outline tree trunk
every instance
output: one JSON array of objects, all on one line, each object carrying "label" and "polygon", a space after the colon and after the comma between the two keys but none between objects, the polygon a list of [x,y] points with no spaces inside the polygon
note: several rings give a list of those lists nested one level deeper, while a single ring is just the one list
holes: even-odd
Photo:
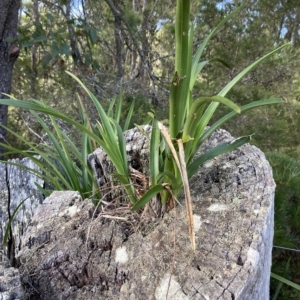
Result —
[{"label": "tree trunk", "polygon": [[[37,85],[38,67],[37,58],[38,44],[36,43],[33,44],[31,51],[31,68],[32,72],[31,77],[31,89],[32,97],[36,99],[37,97]],[[36,28],[38,26],[36,25],[40,22],[39,13],[39,0],[33,0],[33,15]]]},{"label": "tree trunk", "polygon": [[[163,219],[154,219],[147,223],[143,216],[129,211],[129,207],[121,206],[116,209],[111,205],[117,202],[106,203],[102,208],[97,210],[90,200],[83,201],[77,192],[55,192],[38,207],[24,235],[16,258],[23,283],[29,299],[108,299],[112,300],[116,299],[192,299],[265,300],[269,299],[270,266],[273,234],[274,193],[275,187],[270,166],[260,150],[248,144],[234,151],[217,157],[205,163],[190,182],[193,201],[195,227],[196,251],[192,252],[189,239],[185,208],[180,206],[165,215]],[[125,133],[128,155],[133,155],[130,165],[136,170],[142,172],[147,168],[147,139],[139,140],[140,132],[134,129]],[[101,185],[111,176],[107,162],[101,151],[95,151],[90,159],[97,158],[96,176]],[[201,151],[207,151],[218,144],[231,141],[232,137],[225,131],[218,129],[203,146]],[[141,150],[138,156],[137,147]]]},{"label": "tree trunk", "polygon": [[[115,55],[117,70],[117,82],[119,83],[121,80],[123,76],[123,68],[122,49],[122,45],[121,32],[121,28],[122,24],[121,19],[118,15],[114,15],[114,31],[115,35],[116,53],[116,57]],[[114,3],[117,8],[117,2],[118,1],[114,0]]]},{"label": "tree trunk", "polygon": [[68,29],[70,42],[72,56],[73,60],[76,65],[82,65],[83,63],[81,55],[78,47],[77,42],[76,36],[74,28],[70,22],[71,20],[71,1],[69,0],[66,3],[66,13],[67,21],[69,21],[68,25]]},{"label": "tree trunk", "polygon": [[[8,38],[17,38],[18,13],[20,6],[21,0],[1,0],[0,3],[0,99],[7,98],[3,93],[9,94],[11,91],[11,86],[13,66],[17,58],[19,53],[19,47],[10,40],[5,40]],[[8,107],[6,106],[0,105],[0,124],[6,126],[7,124]],[[6,130],[0,127],[0,142],[5,142]],[[0,147],[0,154],[4,152],[3,147]]]}]

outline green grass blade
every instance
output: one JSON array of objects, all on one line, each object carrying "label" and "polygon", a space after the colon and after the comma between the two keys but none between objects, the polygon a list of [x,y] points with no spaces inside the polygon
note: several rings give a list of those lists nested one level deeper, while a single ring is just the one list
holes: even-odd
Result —
[{"label": "green grass blade", "polygon": [[[183,138],[188,137],[196,141],[199,139],[199,135],[203,133],[204,128],[201,122],[202,117],[203,113],[205,107],[208,102],[218,102],[223,104],[229,107],[235,111],[235,112],[240,113],[240,108],[230,100],[226,98],[218,96],[211,97],[203,97],[198,99],[194,101],[192,105],[189,113],[187,117],[183,131]],[[194,142],[189,142],[184,144],[184,148],[186,156],[186,161],[190,161],[191,152],[194,153],[194,149],[192,147],[198,144],[194,144]]]},{"label": "green grass blade", "polygon": [[173,187],[174,186],[179,182],[176,181],[178,181],[174,174],[172,172],[166,171],[165,172],[159,173],[157,177],[158,182],[160,182],[164,177],[164,176],[168,177],[171,181],[170,181]]},{"label": "green grass blade", "polygon": [[19,204],[14,211],[12,215],[9,219],[9,221],[6,227],[5,232],[4,238],[3,241],[3,245],[6,246],[7,246],[8,239],[10,232],[11,224],[15,216],[19,209],[27,199],[28,199],[33,195],[31,195],[29,196],[20,202]]},{"label": "green grass blade", "polygon": [[[287,46],[289,43],[275,49],[253,63],[241,72],[231,81],[226,85],[218,95],[224,97],[225,97],[232,87],[248,73],[260,63],[264,60],[268,58],[275,53]],[[206,110],[203,116],[203,122],[201,121],[203,124],[204,128],[206,127],[213,114],[217,108],[219,104],[220,103],[214,102],[209,105],[209,106]]]},{"label": "green grass blade", "polygon": [[49,107],[44,107],[38,104],[23,101],[8,99],[0,99],[0,104],[3,105],[12,106],[30,110],[37,111],[56,117],[65,121],[68,123],[73,125],[80,131],[86,132],[92,138],[104,149],[110,150],[109,149],[101,138],[100,138],[94,133],[81,124],[75,121],[74,119],[70,118],[58,111]]},{"label": "green grass blade", "polygon": [[128,196],[131,203],[136,203],[136,199],[137,200],[135,196],[135,192],[133,184],[129,176],[125,176],[124,174],[114,173],[113,176],[119,180],[122,184]]},{"label": "green grass blade", "polygon": [[[46,174],[53,174],[52,176],[48,175],[46,179],[47,182],[51,181],[51,183],[54,179],[54,175],[60,179],[63,183],[67,189],[72,190],[72,188],[69,184],[67,180],[63,177],[61,173],[56,170],[56,166],[50,158],[50,152],[51,150],[47,148],[43,151],[41,151],[37,148],[35,146],[31,147],[33,149],[28,151],[20,150],[16,149],[6,144],[2,143],[0,143],[1,146],[6,149],[11,150],[12,153],[18,154],[22,156],[28,157],[30,159]],[[31,145],[33,144],[27,141],[21,136],[6,127],[3,127],[9,132],[15,136],[21,141],[25,143],[26,144]],[[35,157],[35,155],[39,155],[45,161],[43,162],[41,161]],[[64,188],[60,185],[56,186],[58,190],[62,190]],[[56,156],[52,153],[51,152],[51,157],[55,157]],[[34,153],[32,154],[29,153]]]},{"label": "green grass blade", "polygon": [[[93,187],[93,183],[95,180],[93,175],[91,171],[91,167],[88,165],[87,160],[88,154],[93,152],[92,149],[92,141],[86,132],[81,132],[82,137],[81,146],[81,153],[73,142],[64,134],[63,135],[64,139],[68,142],[69,147],[79,161],[80,167],[82,171],[81,180],[81,190],[87,197],[89,193],[92,193]],[[87,129],[91,130],[91,128],[85,108],[83,103],[79,97],[78,99],[78,103],[80,115],[81,115],[82,123]]]},{"label": "green grass blade", "polygon": [[204,67],[206,65],[209,63],[209,60],[207,60],[196,64],[195,67],[193,64],[192,71],[190,85],[190,89],[192,92],[195,83],[201,71]]},{"label": "green grass blade", "polygon": [[142,207],[146,204],[154,197],[159,193],[164,190],[164,186],[162,185],[156,185],[152,187],[134,204],[134,205],[132,208],[133,211],[138,209]]},{"label": "green grass blade", "polygon": [[242,137],[237,139],[232,142],[222,143],[224,144],[219,145],[208,151],[196,159],[191,163],[189,164],[187,168],[188,174],[188,178],[190,178],[196,173],[199,168],[200,165],[204,163],[204,162],[222,154],[232,151],[245,144],[249,142],[251,138],[251,136],[245,136],[247,137]]},{"label": "green grass blade", "polygon": [[129,173],[129,167],[127,158],[126,143],[123,132],[119,124],[115,121],[114,121],[117,131],[119,144],[119,148],[122,156],[122,173],[121,172],[117,170],[118,172],[119,173],[123,174],[124,178],[123,182],[122,182],[131,202],[135,203],[136,201],[134,187],[130,178]]},{"label": "green grass blade", "polygon": [[42,187],[42,186],[35,182],[36,187],[39,191],[39,192],[45,196],[45,197],[49,197],[53,191],[51,190],[47,190]]},{"label": "green grass blade", "polygon": [[277,280],[279,280],[279,281],[292,287],[295,288],[295,289],[300,291],[300,285],[297,284],[280,276],[271,272],[271,277]]},{"label": "green grass blade", "polygon": [[101,136],[103,139],[103,144],[106,146],[104,147],[101,146],[106,154],[107,154],[117,170],[118,173],[123,174],[123,169],[122,156],[119,150],[118,144],[117,146],[113,146],[113,145],[109,143],[109,139],[107,136],[107,135],[100,124],[96,124],[97,127]]},{"label": "green grass blade", "polygon": [[[118,149],[118,146],[114,132],[109,124],[111,130],[110,131],[112,134],[111,138],[107,138],[109,144],[88,129],[84,126],[70,118],[59,112],[49,107],[45,107],[39,104],[22,101],[7,99],[0,99],[0,104],[13,106],[27,109],[42,112],[46,114],[54,116],[63,120],[73,125],[81,132],[85,132],[94,140],[99,144],[108,155],[115,166],[122,171],[120,168],[120,153],[116,154],[116,149]],[[112,139],[115,142],[110,143]]]},{"label": "green grass blade", "polygon": [[[57,134],[58,132],[59,136],[59,140],[55,137],[52,131],[42,119],[34,112],[32,112],[35,117],[43,128],[47,134],[52,143],[52,144],[60,159],[60,160],[57,161],[60,162],[60,165],[64,171],[64,176],[66,176],[67,177],[69,182],[72,186],[72,190],[79,191],[80,191],[80,187],[73,164],[72,160],[70,158],[68,151],[66,151],[66,146],[62,139],[60,134],[60,130],[57,126],[56,122],[52,118],[52,123],[55,128]],[[63,147],[60,147],[62,143]]]},{"label": "green grass blade", "polygon": [[[55,188],[57,190],[65,190],[66,188],[70,190],[73,188],[67,184],[69,183],[64,179],[59,172],[57,172],[54,165],[52,166],[41,161],[32,155],[26,154],[27,155],[22,154],[31,160],[38,166],[41,172],[38,171],[31,168],[18,163],[15,163],[11,161],[1,161],[1,162],[19,167],[35,175],[46,182],[52,184]],[[63,185],[57,181],[57,177],[63,184]],[[51,169],[50,171],[48,170]]]},{"label": "green grass blade", "polygon": [[198,76],[203,68],[208,64],[214,62],[218,62],[222,64],[226,67],[230,69],[231,67],[223,60],[218,58],[214,58],[209,60],[203,61],[199,63],[195,66],[193,66],[193,67],[190,84],[190,90],[192,91],[193,88],[196,81],[198,77]]},{"label": "green grass blade", "polygon": [[[62,135],[63,137],[66,141],[69,146],[68,146],[67,150],[74,154],[76,160],[78,160],[78,162],[83,170],[87,172],[88,176],[88,180],[89,180],[94,177],[91,169],[88,163],[87,158],[87,154],[93,152],[93,149],[91,144],[91,140],[87,139],[86,147],[85,148],[83,143],[81,153],[71,139],[63,132],[62,131]],[[88,136],[87,133],[85,136],[89,137]]]},{"label": "green grass blade", "polygon": [[[27,171],[28,172],[38,177],[39,178],[44,180],[47,179],[47,175],[42,173],[43,172],[39,172],[39,171],[26,166],[19,163],[17,163],[10,161],[6,161],[0,160],[1,163],[3,163],[15,166]],[[1,143],[0,145],[2,146]]]},{"label": "green grass blade", "polygon": [[120,126],[117,122],[118,121],[113,120],[114,123],[117,131],[118,141],[119,145],[118,150],[120,151],[122,160],[121,161],[121,162],[123,166],[122,168],[123,170],[122,174],[128,175],[129,173],[129,168],[127,159],[126,144],[123,132]]},{"label": "green grass blade", "polygon": [[115,136],[114,127],[112,126],[111,125],[109,117],[107,115],[101,105],[97,99],[89,89],[80,81],[78,77],[67,71],[66,72],[67,74],[77,81],[80,85],[86,92],[92,101],[96,108],[102,123],[104,131],[105,131],[107,139],[107,141],[111,147],[112,148],[118,147],[118,145]]},{"label": "green grass blade", "polygon": [[[283,286],[283,282],[280,281],[273,296],[272,300],[277,300],[281,290]],[[287,262],[286,265],[285,270],[287,271],[289,270],[290,262],[291,257],[290,257]]]},{"label": "green grass blade", "polygon": [[[56,134],[58,138],[58,140],[64,153],[64,156],[70,164],[71,160],[68,151],[66,149],[66,143],[65,145],[64,140],[61,135],[62,135],[61,132],[62,132],[59,127],[53,116],[49,116],[50,119],[53,127],[55,130]],[[37,118],[38,115],[34,112],[31,113]],[[42,105],[44,105],[46,107],[45,103],[41,101]],[[50,128],[44,123],[48,129]],[[40,117],[39,120],[42,120]]]},{"label": "green grass blade", "polygon": [[120,121],[121,113],[123,104],[123,100],[122,93],[120,90],[119,96],[118,94],[117,101],[116,112],[114,118],[114,119],[119,125]]},{"label": "green grass blade", "polygon": [[130,106],[125,122],[123,129],[124,132],[129,129],[130,122],[133,114],[135,104],[135,100],[133,100]]},{"label": "green grass blade", "polygon": [[113,109],[117,98],[115,96],[111,101],[107,112],[107,116],[111,118],[115,118],[114,117]]},{"label": "green grass blade", "polygon": [[230,100],[226,98],[218,96],[215,96],[211,97],[202,97],[194,101],[192,105],[189,113],[187,116],[183,130],[183,136],[189,135],[194,138],[194,133],[196,130],[197,126],[201,119],[203,110],[204,110],[204,106],[209,102],[218,102],[223,104],[227,106],[236,112],[239,113],[241,112],[240,108],[234,103]]},{"label": "green grass blade", "polygon": [[92,178],[89,175],[89,169],[87,166],[87,158],[89,153],[91,153],[90,151],[88,154],[88,138],[87,134],[83,133],[82,135],[81,150],[82,155],[80,159],[81,168],[82,172],[82,188],[84,191],[85,192],[91,192],[91,188],[89,191],[86,189],[90,188]]}]

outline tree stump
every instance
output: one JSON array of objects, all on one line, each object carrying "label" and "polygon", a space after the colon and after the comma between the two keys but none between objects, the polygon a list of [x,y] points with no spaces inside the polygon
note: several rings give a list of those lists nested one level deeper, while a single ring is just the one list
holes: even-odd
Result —
[{"label": "tree stump", "polygon": [[[189,238],[185,208],[181,205],[164,216],[162,221],[147,225],[147,229],[139,230],[139,223],[128,214],[121,218],[96,210],[91,201],[83,201],[77,192],[55,192],[39,206],[23,239],[17,259],[23,284],[31,299],[157,299],[216,299],[265,300],[269,299],[269,286],[273,229],[273,205],[275,185],[271,168],[260,150],[247,144],[236,150],[206,162],[190,182],[193,196],[193,203],[196,238],[196,251],[192,252]],[[223,130],[218,130],[205,144],[200,151],[206,151],[220,143],[232,140],[231,136]],[[97,155],[102,152],[96,151],[96,173],[100,183],[109,177]],[[128,150],[136,149],[135,135],[140,133],[130,133],[133,142],[128,146]],[[142,141],[143,149],[148,148]]]}]

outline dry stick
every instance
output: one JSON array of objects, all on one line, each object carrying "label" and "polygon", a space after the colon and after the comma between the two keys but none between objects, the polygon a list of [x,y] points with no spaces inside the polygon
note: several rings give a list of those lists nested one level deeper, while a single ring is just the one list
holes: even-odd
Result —
[{"label": "dry stick", "polygon": [[195,251],[196,246],[195,245],[195,239],[194,222],[192,204],[189,185],[186,166],[185,160],[185,156],[184,151],[182,139],[177,140],[177,141],[179,149],[179,157],[181,165],[182,173],[182,179],[184,187],[185,197],[186,201],[187,215],[188,221],[189,233],[193,251]]},{"label": "dry stick", "polygon": [[175,161],[180,172],[182,178],[181,166],[175,149],[173,145],[172,141],[170,137],[167,129],[162,123],[158,121],[158,127],[160,130],[169,146],[172,153]]},{"label": "dry stick", "polygon": [[186,201],[187,213],[189,232],[190,240],[191,240],[192,250],[195,251],[195,238],[194,223],[192,205],[189,186],[187,172],[186,168],[184,151],[183,147],[183,143],[181,139],[177,141],[179,148],[179,153],[180,163],[177,154],[170,137],[167,128],[160,122],[158,122],[158,126],[162,133],[169,146],[180,173],[184,187],[185,197]]},{"label": "dry stick", "polygon": [[128,221],[128,218],[124,217],[120,217],[109,215],[101,215],[101,217],[111,219],[119,220]]}]

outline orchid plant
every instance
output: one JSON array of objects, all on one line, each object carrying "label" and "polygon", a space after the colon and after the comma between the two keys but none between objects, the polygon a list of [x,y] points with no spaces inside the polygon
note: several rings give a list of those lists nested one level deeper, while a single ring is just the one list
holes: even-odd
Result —
[{"label": "orchid plant", "polygon": [[[97,125],[98,135],[90,126],[87,115],[82,104],[78,105],[83,119],[82,123],[77,122],[63,113],[52,108],[39,101],[33,100],[28,102],[11,99],[0,100],[0,104],[30,109],[51,138],[52,133],[36,112],[44,113],[50,117],[58,136],[52,140],[57,153],[57,158],[61,163],[61,168],[66,170],[66,176],[62,176],[58,182],[64,182],[67,189],[79,190],[81,181],[75,180],[73,185],[69,185],[75,173],[91,181],[91,170],[87,164],[87,155],[92,149],[94,142],[105,151],[115,168],[115,177],[123,186],[130,201],[132,210],[139,210],[151,200],[159,201],[162,206],[172,202],[184,191],[186,202],[190,236],[192,248],[195,249],[193,218],[191,200],[188,181],[204,162],[217,156],[233,150],[250,141],[250,136],[241,137],[229,143],[224,143],[217,146],[200,156],[194,157],[203,143],[210,137],[212,133],[228,120],[245,111],[259,106],[280,103],[281,99],[275,98],[258,101],[239,107],[225,96],[234,87],[237,82],[261,62],[282,49],[285,45],[281,46],[262,57],[242,71],[233,79],[215,96],[193,99],[193,88],[203,68],[210,63],[217,61],[226,64],[222,60],[215,58],[209,60],[201,61],[202,54],[211,38],[216,35],[225,23],[241,10],[243,6],[238,7],[221,22],[207,37],[202,43],[193,57],[192,52],[194,28],[190,21],[190,0],[177,0],[175,26],[175,71],[170,87],[168,128],[152,115],[152,130],[150,139],[149,162],[150,185],[143,195],[137,194],[133,183],[127,157],[125,139],[118,118],[113,118],[111,114],[106,112],[91,91],[74,75],[67,72],[86,92],[95,106],[99,115],[100,120]],[[83,147],[81,152],[77,151],[75,146],[69,139],[55,124],[55,118],[61,119],[74,126],[82,135]],[[219,104],[228,106],[232,111],[220,119],[207,130],[207,126]],[[71,144],[72,153],[82,162],[83,169],[74,173],[76,167],[72,162],[69,153]],[[39,163],[33,154],[38,154],[45,158],[42,151],[35,150],[22,153]],[[12,151],[8,145],[1,145]]]}]

